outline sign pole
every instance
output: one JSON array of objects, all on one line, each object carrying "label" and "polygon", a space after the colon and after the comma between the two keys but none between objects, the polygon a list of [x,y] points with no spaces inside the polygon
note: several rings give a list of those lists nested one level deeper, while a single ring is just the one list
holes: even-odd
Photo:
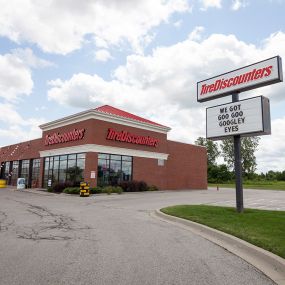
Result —
[{"label": "sign pole", "polygon": [[[236,188],[236,208],[237,212],[242,213],[244,209],[243,200],[243,194],[242,175],[241,155],[241,139],[240,135],[235,135],[234,138],[234,148],[235,164],[235,168]],[[232,102],[238,102],[239,100],[239,93],[233,93],[232,96]]]}]

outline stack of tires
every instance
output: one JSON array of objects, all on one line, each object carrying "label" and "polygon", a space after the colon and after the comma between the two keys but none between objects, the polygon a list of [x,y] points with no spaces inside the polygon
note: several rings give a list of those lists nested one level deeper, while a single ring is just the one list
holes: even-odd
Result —
[{"label": "stack of tires", "polygon": [[81,182],[80,185],[80,197],[89,197],[90,193],[89,187],[89,183],[85,182]]},{"label": "stack of tires", "polygon": [[6,180],[2,179],[0,179],[0,188],[6,188]]}]

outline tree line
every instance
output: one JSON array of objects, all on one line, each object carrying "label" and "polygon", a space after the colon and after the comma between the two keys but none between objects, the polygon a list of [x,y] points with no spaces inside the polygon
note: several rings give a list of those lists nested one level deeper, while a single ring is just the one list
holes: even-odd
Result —
[{"label": "tree line", "polygon": [[[235,179],[234,168],[234,151],[233,138],[222,140],[220,144],[211,140],[201,137],[199,137],[195,142],[196,145],[204,146],[207,150],[208,162],[208,182],[211,183],[231,182]],[[280,172],[271,170],[266,173],[256,174],[256,165],[257,167],[255,152],[259,144],[260,137],[243,137],[241,141],[242,174],[244,179],[249,180],[256,180],[285,181],[285,171]],[[223,157],[225,164],[218,164],[217,161],[219,157]]]}]

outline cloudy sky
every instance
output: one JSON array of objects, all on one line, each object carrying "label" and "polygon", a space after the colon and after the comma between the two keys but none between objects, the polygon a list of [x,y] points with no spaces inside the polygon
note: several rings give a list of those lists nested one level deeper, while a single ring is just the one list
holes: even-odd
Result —
[{"label": "cloudy sky", "polygon": [[[40,137],[41,132],[37,125],[84,110],[108,104],[150,119],[171,127],[169,139],[192,143],[200,136],[205,136],[205,108],[223,102],[230,102],[231,98],[200,103],[196,102],[196,82],[218,74],[278,55],[285,59],[285,0],[112,0],[50,0],[46,1],[34,0],[0,0],[0,146],[11,144]],[[285,170],[285,82],[266,87],[243,93],[241,99],[262,95],[269,97],[271,102],[272,135],[262,137],[257,154],[258,171]]]}]

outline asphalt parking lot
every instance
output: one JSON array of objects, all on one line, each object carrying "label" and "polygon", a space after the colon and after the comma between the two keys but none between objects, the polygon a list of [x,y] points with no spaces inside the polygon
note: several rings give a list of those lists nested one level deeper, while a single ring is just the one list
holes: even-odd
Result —
[{"label": "asphalt parking lot", "polygon": [[[251,284],[274,284],[259,271],[241,259],[212,243],[190,232],[157,219],[151,215],[154,210],[165,206],[177,204],[206,204],[235,206],[235,192],[229,189],[196,191],[163,192],[104,195],[100,195],[83,198],[63,194],[59,195],[40,192],[16,191],[12,189],[0,189],[0,284],[100,284],[151,284]],[[245,207],[285,210],[285,191],[245,190]]]}]

